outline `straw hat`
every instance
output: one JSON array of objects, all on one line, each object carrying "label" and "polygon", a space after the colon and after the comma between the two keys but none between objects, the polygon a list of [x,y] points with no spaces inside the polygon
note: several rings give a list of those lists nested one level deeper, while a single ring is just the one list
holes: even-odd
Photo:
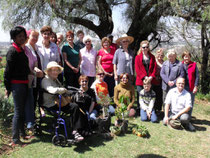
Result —
[{"label": "straw hat", "polygon": [[123,39],[127,39],[129,42],[130,45],[134,40],[135,39],[131,36],[126,35],[128,34],[123,34],[122,37],[118,38],[116,41],[116,42],[119,46],[120,43]]},{"label": "straw hat", "polygon": [[45,73],[48,74],[49,69],[56,67],[59,68],[60,72],[59,72],[60,74],[63,70],[63,66],[62,68],[57,62],[53,61],[52,61],[47,64],[47,68],[45,69]]}]

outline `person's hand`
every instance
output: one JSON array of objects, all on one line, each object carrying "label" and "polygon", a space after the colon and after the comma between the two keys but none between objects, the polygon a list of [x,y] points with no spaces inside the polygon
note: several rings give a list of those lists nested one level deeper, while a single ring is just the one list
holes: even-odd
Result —
[{"label": "person's hand", "polygon": [[148,119],[152,118],[151,117],[151,111],[147,110],[146,111]]},{"label": "person's hand", "polygon": [[79,68],[72,67],[74,68],[72,69],[74,73],[78,73],[79,72]]},{"label": "person's hand", "polygon": [[5,98],[4,96],[5,99],[9,98],[10,93],[11,92],[5,89]]},{"label": "person's hand", "polygon": [[114,78],[117,82],[118,79],[118,76],[116,74]]},{"label": "person's hand", "polygon": [[193,90],[193,94],[197,93],[198,89],[196,85]]},{"label": "person's hand", "polygon": [[127,111],[130,111],[131,107],[129,105],[127,108]]},{"label": "person's hand", "polygon": [[172,120],[176,120],[178,117],[177,113],[176,115],[172,116]]},{"label": "person's hand", "polygon": [[169,119],[170,118],[165,116],[163,120],[164,120],[164,124],[168,124],[169,120]]},{"label": "person's hand", "polygon": [[149,79],[149,82],[151,82],[153,78],[151,76],[147,78]]},{"label": "person's hand", "polygon": [[36,75],[39,79],[40,78],[44,77],[44,75],[43,71],[39,71],[41,72],[37,72]]},{"label": "person's hand", "polygon": [[171,88],[174,84],[174,82],[173,81],[169,81],[168,84]]}]

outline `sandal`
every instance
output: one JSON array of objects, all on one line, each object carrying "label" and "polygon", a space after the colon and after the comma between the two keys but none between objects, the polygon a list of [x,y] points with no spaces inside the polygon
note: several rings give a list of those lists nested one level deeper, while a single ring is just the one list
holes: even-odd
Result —
[{"label": "sandal", "polygon": [[78,142],[82,141],[83,139],[84,141],[84,137],[82,137],[77,131],[74,135],[74,139]]},{"label": "sandal", "polygon": [[8,145],[12,147],[12,148],[20,146],[18,147],[24,147],[29,143],[24,143],[20,141],[16,142],[17,143],[13,142],[12,142]]}]

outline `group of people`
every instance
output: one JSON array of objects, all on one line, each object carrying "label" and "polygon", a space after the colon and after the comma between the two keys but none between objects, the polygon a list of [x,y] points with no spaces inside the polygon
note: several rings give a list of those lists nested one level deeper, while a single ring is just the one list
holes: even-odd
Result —
[{"label": "group of people", "polygon": [[[71,113],[70,118],[74,138],[79,141],[83,140],[85,136],[91,135],[91,130],[88,126],[88,120],[95,120],[101,108],[100,101],[104,96],[114,98],[115,106],[108,105],[108,111],[113,115],[116,107],[122,106],[119,101],[122,95],[130,100],[127,109],[129,113],[129,117],[135,117],[136,111],[140,111],[141,121],[151,120],[151,122],[157,122],[157,115],[162,109],[162,104],[164,110],[165,116],[163,121],[166,125],[170,119],[179,119],[191,130],[195,130],[190,122],[194,101],[194,96],[198,89],[199,73],[196,63],[191,61],[191,54],[185,51],[182,56],[183,60],[181,63],[177,58],[177,55],[174,49],[168,50],[167,55],[167,59],[165,62],[163,49],[158,49],[154,56],[150,50],[149,42],[145,40],[140,43],[140,47],[136,55],[134,51],[128,47],[134,40],[134,38],[125,34],[116,40],[117,44],[113,43],[113,36],[109,35],[101,39],[101,49],[97,51],[94,49],[91,36],[87,35],[85,36],[83,31],[79,30],[77,33],[78,41],[74,43],[74,32],[70,30],[66,32],[66,43],[63,44],[64,37],[61,33],[57,34],[53,32],[51,26],[43,26],[40,31],[42,38],[41,44],[37,44],[39,37],[39,32],[36,30],[30,30],[26,31],[22,26],[16,26],[10,31],[10,35],[13,42],[7,53],[7,62],[4,74],[5,94],[8,98],[12,91],[14,102],[14,115],[12,125],[12,131],[13,145],[22,144],[20,137],[28,139],[24,128],[25,124],[28,129],[32,129],[35,121],[35,108],[38,103],[42,114],[43,118],[45,114],[43,107],[50,109],[59,109],[55,102],[55,95],[68,93],[68,87],[74,87],[78,88],[84,99],[79,101],[70,103],[62,107],[62,112]],[[137,93],[137,108],[133,107],[135,100],[135,93]],[[137,92],[135,92],[134,81],[137,88]]]}]

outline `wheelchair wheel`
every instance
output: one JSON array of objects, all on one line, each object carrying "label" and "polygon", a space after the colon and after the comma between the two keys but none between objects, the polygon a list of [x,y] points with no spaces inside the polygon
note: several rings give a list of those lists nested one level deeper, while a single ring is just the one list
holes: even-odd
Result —
[{"label": "wheelchair wheel", "polygon": [[52,143],[56,146],[60,146],[65,147],[66,145],[66,139],[64,135],[60,134],[57,136],[58,135],[54,135],[52,139]]}]

